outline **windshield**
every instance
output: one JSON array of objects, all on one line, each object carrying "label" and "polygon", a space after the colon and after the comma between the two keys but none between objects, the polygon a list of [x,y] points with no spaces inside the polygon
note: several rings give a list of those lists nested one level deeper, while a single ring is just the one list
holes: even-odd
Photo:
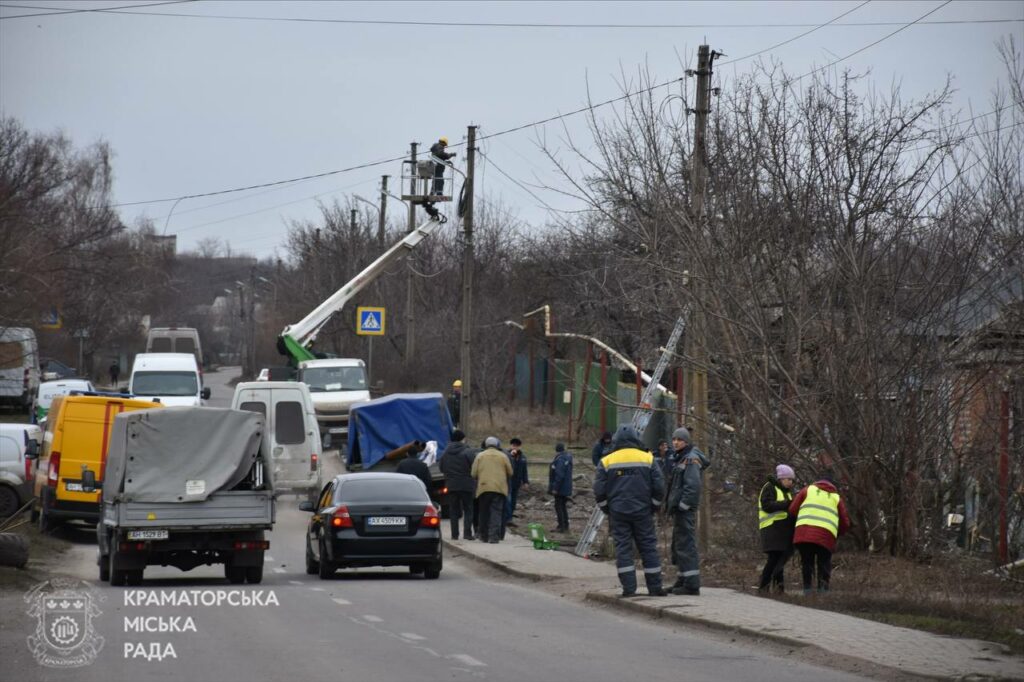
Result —
[{"label": "windshield", "polygon": [[198,392],[198,379],[196,373],[187,371],[177,372],[149,372],[141,371],[135,373],[132,380],[132,394],[140,396],[195,396]]},{"label": "windshield", "polygon": [[311,392],[366,390],[366,379],[364,367],[313,367],[301,370],[299,380],[307,384]]}]

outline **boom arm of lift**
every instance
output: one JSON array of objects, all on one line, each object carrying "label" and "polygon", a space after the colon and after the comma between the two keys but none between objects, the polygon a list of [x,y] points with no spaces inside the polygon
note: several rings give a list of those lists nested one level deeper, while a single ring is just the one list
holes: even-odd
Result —
[{"label": "boom arm of lift", "polygon": [[289,356],[296,366],[302,361],[316,358],[309,347],[315,339],[321,328],[357,294],[378,277],[384,270],[403,257],[448,220],[429,204],[425,202],[424,207],[430,217],[427,221],[416,228],[385,252],[300,321],[285,328],[278,339],[278,349],[281,354]]}]

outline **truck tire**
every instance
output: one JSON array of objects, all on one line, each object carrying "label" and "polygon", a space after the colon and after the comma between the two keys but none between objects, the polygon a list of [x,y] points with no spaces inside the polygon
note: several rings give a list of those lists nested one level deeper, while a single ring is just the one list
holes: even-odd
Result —
[{"label": "truck tire", "polygon": [[258,565],[245,567],[245,578],[248,583],[253,584],[257,584],[262,583],[264,567],[262,563]]},{"label": "truck tire", "polygon": [[244,567],[236,567],[231,564],[225,564],[224,568],[225,576],[231,584],[241,584],[245,582],[245,578],[246,576]]},{"label": "truck tire", "polygon": [[116,551],[111,551],[109,558],[109,570],[108,568],[110,582],[112,586],[125,586],[127,579],[127,572],[128,571],[116,568]]},{"label": "truck tire", "polygon": [[110,582],[110,566],[109,557],[105,555],[99,555],[98,561],[99,569],[99,580],[102,582]]},{"label": "truck tire", "polygon": [[140,586],[143,582],[144,569],[135,569],[126,571],[126,584],[130,586]]},{"label": "truck tire", "polygon": [[12,533],[0,533],[0,566],[11,566],[17,568],[22,568],[27,564],[28,558],[28,540],[23,536]]}]

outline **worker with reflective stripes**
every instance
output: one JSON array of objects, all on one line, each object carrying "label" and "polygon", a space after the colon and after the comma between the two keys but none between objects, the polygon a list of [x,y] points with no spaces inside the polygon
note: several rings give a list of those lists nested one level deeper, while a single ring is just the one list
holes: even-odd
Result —
[{"label": "worker with reflective stripes", "polygon": [[788,513],[796,518],[794,538],[794,544],[802,558],[803,595],[811,595],[814,573],[817,568],[817,589],[819,593],[828,592],[831,574],[831,560],[836,544],[837,537],[848,530],[850,523],[844,503],[839,494],[830,475],[826,474],[819,480],[800,491],[790,504]]},{"label": "worker with reflective stripes", "polygon": [[612,440],[612,450],[599,461],[593,488],[598,506],[610,517],[610,528],[616,551],[616,563],[623,597],[633,597],[638,589],[633,552],[634,540],[640,551],[648,593],[653,596],[664,596],[668,594],[663,588],[661,570],[653,514],[661,506],[665,490],[664,479],[652,455],[645,449],[635,429],[629,425],[621,425]]},{"label": "worker with reflective stripes", "polygon": [[672,544],[673,560],[678,570],[677,580],[672,589],[673,594],[690,595],[699,595],[701,582],[699,554],[697,544],[697,517],[703,482],[703,470],[710,465],[710,461],[705,454],[693,445],[689,430],[683,426],[673,432],[672,441],[676,461],[669,486],[667,510],[672,514],[674,522]]},{"label": "worker with reflective stripes", "polygon": [[795,474],[792,468],[785,464],[778,464],[774,476],[770,476],[760,491],[758,502],[759,530],[763,552],[769,555],[760,578],[759,592],[766,593],[773,583],[778,592],[784,592],[784,568],[793,552],[794,518],[789,515],[789,506],[793,498],[792,488],[794,484]]}]

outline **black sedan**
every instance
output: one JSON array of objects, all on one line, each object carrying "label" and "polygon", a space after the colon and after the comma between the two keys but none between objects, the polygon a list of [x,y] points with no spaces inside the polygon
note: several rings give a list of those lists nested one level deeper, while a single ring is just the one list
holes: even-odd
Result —
[{"label": "black sedan", "polygon": [[316,502],[302,502],[299,509],[314,513],[307,527],[306,544],[306,572],[327,579],[340,567],[408,565],[411,573],[421,573],[430,579],[438,578],[442,568],[440,516],[421,481],[412,475],[368,472],[339,475],[324,486]]}]

